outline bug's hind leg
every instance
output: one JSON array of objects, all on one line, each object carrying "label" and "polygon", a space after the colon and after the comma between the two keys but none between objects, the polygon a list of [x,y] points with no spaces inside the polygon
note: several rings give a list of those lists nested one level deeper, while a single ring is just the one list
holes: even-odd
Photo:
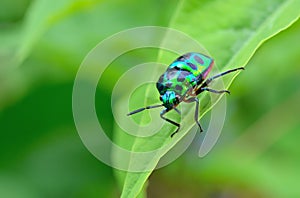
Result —
[{"label": "bug's hind leg", "polygon": [[[208,87],[207,86],[215,79],[223,76],[232,72],[234,72],[240,70],[244,70],[244,68],[242,67],[238,67],[240,68],[237,68],[229,70],[226,71],[216,75],[209,78],[205,81],[204,82],[200,87],[196,89],[195,94],[197,95],[204,91],[208,91],[214,93],[220,94],[222,93],[226,93],[230,94],[231,93],[227,90],[215,90]],[[199,82],[201,82],[200,80]]]},{"label": "bug's hind leg", "polygon": [[163,116],[169,111],[171,110],[165,109],[160,113],[160,117],[166,121],[176,126],[177,126],[177,127],[176,131],[171,134],[171,138],[172,137],[178,132],[180,128],[180,124],[175,122],[176,121],[173,121]]},{"label": "bug's hind leg", "polygon": [[209,78],[203,83],[201,87],[205,87],[209,85],[210,83],[211,82],[215,79],[230,73],[233,72],[240,70],[244,70],[244,67],[241,67],[237,68],[229,70],[226,71],[216,75]]},{"label": "bug's hind leg", "polygon": [[189,98],[185,100],[184,101],[188,103],[195,102],[196,104],[195,110],[194,119],[198,126],[199,126],[200,132],[204,131],[203,130],[199,121],[198,122],[199,108],[199,101],[197,97],[192,97],[194,98]]},{"label": "bug's hind leg", "polygon": [[197,89],[195,93],[197,94],[195,95],[197,95],[202,92],[205,91],[207,91],[218,94],[226,93],[230,94],[230,91],[226,90],[215,90],[208,87],[199,87],[201,88]]}]

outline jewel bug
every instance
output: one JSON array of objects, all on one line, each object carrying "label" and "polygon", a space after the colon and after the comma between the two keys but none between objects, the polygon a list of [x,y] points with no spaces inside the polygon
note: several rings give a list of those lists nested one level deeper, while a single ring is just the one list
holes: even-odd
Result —
[{"label": "jewel bug", "polygon": [[143,107],[145,108],[140,108],[129,113],[126,115],[129,116],[138,113],[144,110],[149,109],[161,107],[166,107],[160,112],[160,117],[164,120],[178,127],[171,135],[172,138],[180,129],[180,124],[176,122],[165,117],[164,115],[168,112],[173,109],[180,114],[180,111],[176,108],[180,102],[185,102],[189,103],[194,102],[196,104],[194,116],[195,121],[199,127],[201,132],[203,131],[199,121],[198,120],[199,104],[199,100],[197,97],[201,92],[206,91],[218,94],[227,93],[231,93],[227,90],[215,90],[208,87],[209,84],[215,79],[235,71],[242,70],[245,68],[241,67],[232,69],[206,79],[214,64],[214,60],[210,57],[206,55],[199,53],[193,52],[189,52],[179,57],[173,62],[169,65],[167,69],[160,77],[156,85],[158,91],[160,95],[160,100],[163,104]]}]

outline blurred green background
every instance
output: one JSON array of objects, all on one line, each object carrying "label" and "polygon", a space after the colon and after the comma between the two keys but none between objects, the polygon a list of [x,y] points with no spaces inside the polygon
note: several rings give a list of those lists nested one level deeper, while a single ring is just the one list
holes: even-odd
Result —
[{"label": "blurred green background", "polygon": [[[54,1],[38,0],[1,0],[0,5],[0,156],[0,197],[118,197],[120,192],[112,169],[100,162],[87,151],[77,134],[72,115],[72,86],[77,70],[87,53],[103,39],[124,29],[146,25],[168,26],[179,1],[145,1],[131,0],[127,1],[75,0]],[[147,193],[149,197],[300,197],[299,183],[300,177],[300,150],[298,146],[300,135],[299,103],[300,99],[300,40],[300,20],[289,28],[266,42],[257,52],[244,71],[235,80],[230,89],[232,94],[227,99],[227,115],[224,129],[217,145],[208,156],[202,159],[196,157],[202,136],[198,136],[188,151],[172,164],[153,173],[150,178]],[[110,96],[114,83],[123,72],[134,64],[156,60],[156,52],[151,50],[142,50],[135,53],[128,53],[126,58],[116,61],[112,68],[108,69],[100,83],[96,95],[96,106],[100,113],[99,120],[107,131],[113,131],[113,118],[110,107]],[[204,128],[208,126],[203,118]]]}]

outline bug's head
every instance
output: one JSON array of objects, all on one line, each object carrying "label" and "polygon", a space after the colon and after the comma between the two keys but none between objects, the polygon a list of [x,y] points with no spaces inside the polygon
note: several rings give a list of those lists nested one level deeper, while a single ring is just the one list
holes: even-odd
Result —
[{"label": "bug's head", "polygon": [[174,91],[167,91],[162,95],[160,96],[160,100],[162,101],[164,106],[168,109],[171,109],[175,107],[179,104],[180,101],[179,98]]}]

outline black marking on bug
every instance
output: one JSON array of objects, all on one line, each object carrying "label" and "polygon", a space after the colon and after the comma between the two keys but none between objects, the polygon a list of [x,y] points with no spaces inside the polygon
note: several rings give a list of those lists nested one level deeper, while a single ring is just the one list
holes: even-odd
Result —
[{"label": "black marking on bug", "polygon": [[174,69],[170,70],[167,74],[167,79],[171,79],[174,78],[177,74],[178,70],[177,69]]},{"label": "black marking on bug", "polygon": [[197,70],[197,66],[189,62],[187,62],[187,65],[191,67],[193,70]]},{"label": "black marking on bug", "polygon": [[191,57],[192,53],[186,53],[188,54],[184,54],[183,56],[185,59],[189,59]]},{"label": "black marking on bug", "polygon": [[159,91],[162,91],[164,88],[163,84],[159,82],[158,83],[157,81],[156,86]]},{"label": "black marking on bug", "polygon": [[178,82],[182,82],[185,81],[185,78],[181,76],[180,75],[177,79]]},{"label": "black marking on bug", "polygon": [[191,73],[187,71],[181,71],[178,76],[177,81],[180,82],[184,82],[186,80],[186,76],[190,75]]},{"label": "black marking on bug", "polygon": [[203,58],[202,60],[199,56],[195,55],[195,59],[198,63],[202,65],[203,64],[204,64]]},{"label": "black marking on bug", "polygon": [[184,61],[186,58],[184,56],[180,56],[177,60],[178,61]]},{"label": "black marking on bug", "polygon": [[183,87],[179,85],[176,85],[175,88],[175,90],[180,91],[182,91]]},{"label": "black marking on bug", "polygon": [[170,82],[168,82],[164,85],[169,88],[172,87],[172,83]]},{"label": "black marking on bug", "polygon": [[161,75],[158,81],[160,83],[162,83],[164,80],[164,75]]}]

